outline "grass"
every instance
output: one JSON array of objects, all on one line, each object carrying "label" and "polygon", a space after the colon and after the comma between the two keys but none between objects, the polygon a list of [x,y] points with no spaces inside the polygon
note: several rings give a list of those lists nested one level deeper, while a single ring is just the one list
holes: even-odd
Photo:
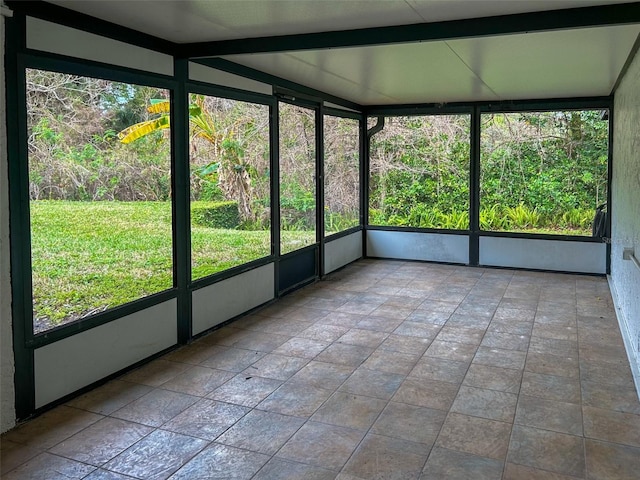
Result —
[{"label": "grass", "polygon": [[[167,202],[91,202],[33,201],[31,205],[34,318],[36,333],[54,325],[72,321],[171,288],[173,284],[171,204]],[[192,276],[196,279],[269,255],[271,250],[270,231],[244,231],[194,227],[192,231]],[[292,245],[305,244],[308,232],[285,232],[284,241]]]}]

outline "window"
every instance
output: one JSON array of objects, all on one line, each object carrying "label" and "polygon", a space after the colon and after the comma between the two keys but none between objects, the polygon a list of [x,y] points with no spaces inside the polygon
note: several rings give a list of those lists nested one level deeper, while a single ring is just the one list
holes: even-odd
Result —
[{"label": "window", "polygon": [[315,110],[281,102],[279,106],[279,133],[280,205],[281,253],[284,254],[312,244],[316,242],[316,135]]},{"label": "window", "polygon": [[34,334],[173,287],[171,177],[169,125],[162,120],[161,106],[169,103],[169,91],[156,88],[28,68],[27,77],[28,153]]},{"label": "window", "polygon": [[469,229],[469,185],[470,115],[427,115],[422,116],[402,116],[385,118],[385,128],[372,137],[370,148],[370,175],[369,224],[380,226],[400,226],[422,228],[453,229]]},{"label": "window", "polygon": [[360,224],[360,172],[359,121],[355,119],[324,115],[324,214],[325,236],[345,230]]},{"label": "window", "polygon": [[192,279],[196,279],[267,256],[271,254],[270,202],[270,179],[269,106],[222,98],[192,94],[190,98],[190,143]]},{"label": "window", "polygon": [[559,111],[504,113],[488,113],[482,115],[481,146],[481,197],[480,226],[482,230],[591,236],[591,225],[597,207],[607,201],[608,154],[608,121],[602,111],[583,110],[579,111]]}]

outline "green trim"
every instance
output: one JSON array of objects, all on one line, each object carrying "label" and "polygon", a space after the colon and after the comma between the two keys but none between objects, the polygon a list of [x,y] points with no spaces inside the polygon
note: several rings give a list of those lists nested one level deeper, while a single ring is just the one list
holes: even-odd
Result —
[{"label": "green trim", "polygon": [[469,239],[469,265],[476,266],[479,264],[480,252],[479,240],[480,222],[480,192],[481,186],[480,182],[481,172],[481,113],[479,107],[473,107],[470,120],[470,136],[469,140],[470,144],[469,173],[469,228],[470,232]]},{"label": "green trim", "polygon": [[637,53],[640,49],[640,33],[635,41],[625,62],[621,70],[611,91],[611,95],[614,95],[632,63]]},{"label": "green trim", "polygon": [[178,47],[183,56],[198,57],[207,57],[229,55],[329,49],[336,48],[434,41],[548,31],[554,30],[629,24],[640,22],[640,2],[565,9],[467,19],[415,24],[313,33],[182,44]]},{"label": "green trim", "polygon": [[108,38],[166,54],[171,56],[177,49],[177,44],[164,39],[147,34],[110,22],[63,7],[51,4],[43,1],[5,0],[5,4],[15,12],[55,23]]},{"label": "green trim", "polygon": [[358,104],[337,96],[332,95],[301,84],[236,63],[220,58],[205,59],[191,60],[197,63],[230,73],[248,78],[259,82],[268,84],[285,90],[295,94],[313,98],[317,101],[326,101],[349,108],[353,110],[362,111],[363,107]]},{"label": "green trim", "polygon": [[177,333],[178,343],[183,344],[188,343],[192,336],[192,306],[191,293],[188,287],[191,280],[191,240],[190,217],[190,182],[189,159],[189,96],[186,86],[188,78],[188,61],[184,59],[174,59],[174,71],[178,84],[172,95],[171,115],[172,163],[173,173],[172,177],[173,197],[173,221],[174,283],[178,290],[178,306]]},{"label": "green trim", "polygon": [[10,226],[10,249],[12,304],[13,346],[15,365],[14,385],[15,389],[15,412],[18,420],[24,419],[32,413],[35,407],[34,364],[34,350],[27,347],[27,342],[32,336],[33,328],[31,306],[31,255],[30,241],[27,149],[26,140],[26,81],[24,64],[18,54],[25,46],[26,18],[18,13],[12,18],[5,18],[6,34],[5,68],[6,82],[6,116],[8,163]]},{"label": "green trim", "polygon": [[322,278],[324,274],[324,266],[325,226],[324,207],[325,201],[324,156],[324,109],[322,104],[315,109],[315,159],[316,163],[315,168],[316,198],[316,242],[318,245],[318,255],[316,258],[317,264],[316,269],[319,277]]},{"label": "green trim", "polygon": [[166,88],[173,88],[175,84],[174,77],[144,70],[137,69],[69,56],[29,49],[25,49],[22,53],[25,57],[28,68],[33,68],[103,79],[125,83],[136,83],[142,85]]}]

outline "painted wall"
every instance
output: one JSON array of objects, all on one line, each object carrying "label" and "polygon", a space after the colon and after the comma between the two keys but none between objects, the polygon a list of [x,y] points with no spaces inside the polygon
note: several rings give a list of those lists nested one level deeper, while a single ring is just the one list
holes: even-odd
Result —
[{"label": "painted wall", "polygon": [[10,281],[9,248],[9,217],[8,194],[8,176],[6,142],[6,126],[4,121],[6,117],[5,104],[4,36],[4,17],[0,17],[0,42],[2,42],[2,54],[0,58],[0,70],[2,74],[0,78],[0,116],[2,120],[0,128],[0,433],[5,431],[15,425],[14,394],[14,362],[12,338],[11,301]]},{"label": "painted wall", "polygon": [[640,55],[637,54],[615,94],[613,156],[612,205],[612,243],[611,278],[612,292],[616,298],[618,317],[639,392],[640,392],[640,270],[629,260],[623,260],[623,248],[634,248],[636,258],[640,258]]}]

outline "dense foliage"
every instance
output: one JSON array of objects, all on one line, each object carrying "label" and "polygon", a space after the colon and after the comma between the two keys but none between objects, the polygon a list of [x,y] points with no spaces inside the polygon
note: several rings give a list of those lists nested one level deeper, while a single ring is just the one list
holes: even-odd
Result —
[{"label": "dense foliage", "polygon": [[[570,111],[566,112],[529,112],[502,114],[483,114],[481,140],[480,225],[483,230],[545,232],[590,235],[590,225],[597,206],[607,200],[608,121],[603,119],[601,111]],[[435,116],[387,117],[384,130],[373,138],[371,149],[370,192],[370,223],[376,225],[392,225],[431,228],[468,229],[469,191],[469,116]]]}]

